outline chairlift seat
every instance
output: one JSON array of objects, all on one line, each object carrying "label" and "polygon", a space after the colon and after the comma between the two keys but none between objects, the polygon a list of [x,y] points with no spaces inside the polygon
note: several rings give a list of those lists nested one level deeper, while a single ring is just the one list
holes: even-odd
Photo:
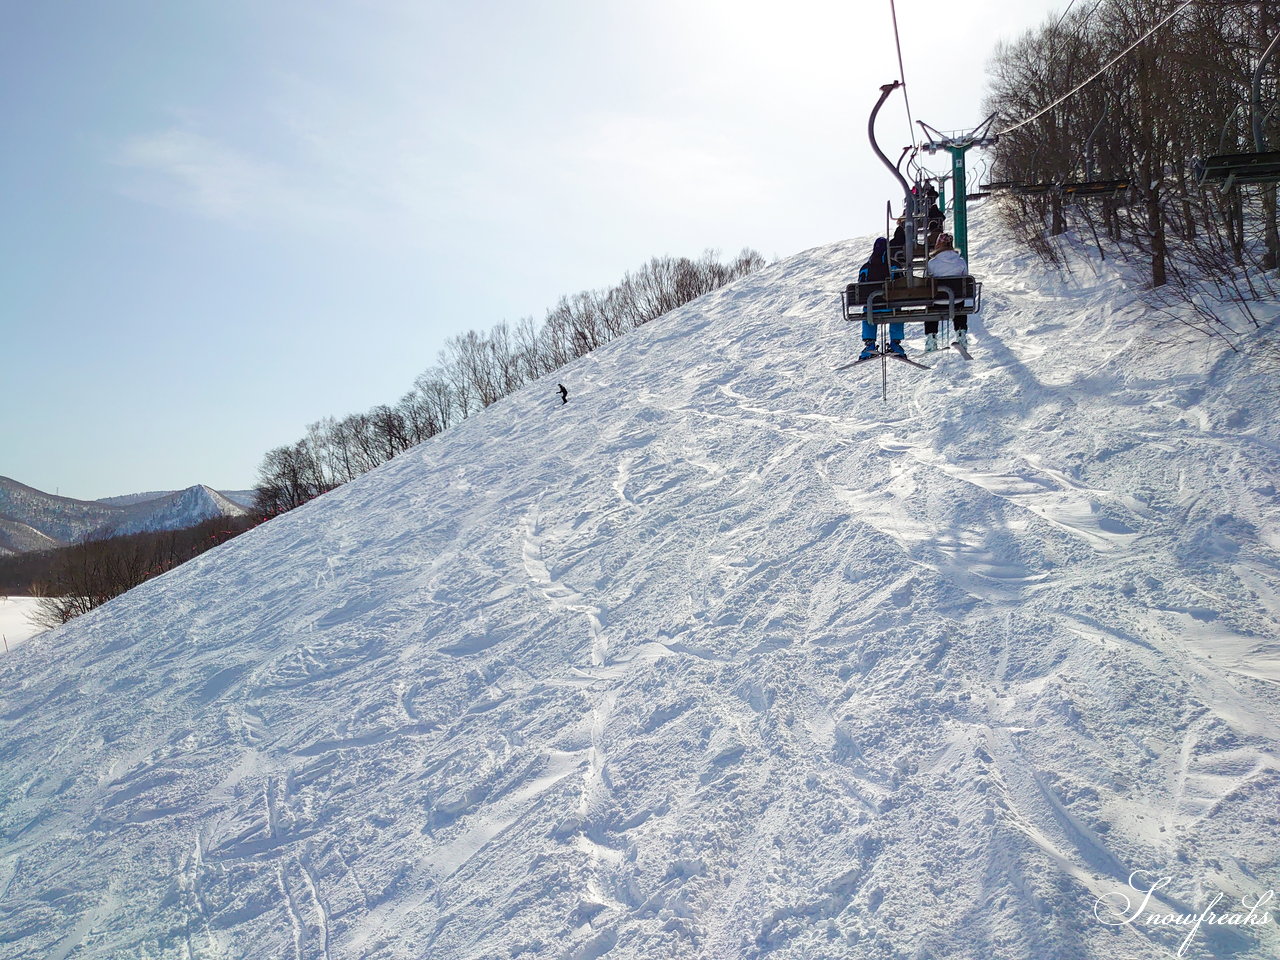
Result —
[{"label": "chairlift seat", "polygon": [[980,312],[982,283],[970,276],[937,278],[920,277],[912,278],[901,277],[888,281],[872,281],[849,283],[843,296],[844,319],[861,321],[867,318],[868,304],[871,300],[871,322],[879,324],[950,318],[953,303],[955,316],[966,316]]},{"label": "chairlift seat", "polygon": [[[907,258],[905,246],[896,245],[888,247],[888,259],[894,270],[901,271],[905,270]],[[926,260],[928,256],[928,247],[923,241],[915,244],[915,260]]]},{"label": "chairlift seat", "polygon": [[1014,183],[1009,190],[1016,195],[1045,195],[1056,192],[1061,189],[1062,184],[1056,183],[1038,183],[1034,184],[1018,183]]},{"label": "chairlift seat", "polygon": [[1128,191],[1132,185],[1132,180],[1128,178],[1114,180],[1054,183],[1025,183],[1017,181],[1003,181],[984,184],[980,188],[988,192],[1008,192],[1017,195],[1045,195],[1058,192],[1075,197],[1086,196],[1111,196],[1121,194]]},{"label": "chairlift seat", "polygon": [[1062,193],[1076,197],[1098,197],[1113,196],[1125,193],[1131,188],[1133,182],[1129,179],[1119,179],[1117,180],[1080,182],[1074,183],[1063,183],[1062,188]]},{"label": "chairlift seat", "polygon": [[1280,152],[1253,153],[1222,155],[1205,158],[1195,165],[1195,176],[1198,183],[1223,183],[1225,190],[1236,184],[1280,182]]}]

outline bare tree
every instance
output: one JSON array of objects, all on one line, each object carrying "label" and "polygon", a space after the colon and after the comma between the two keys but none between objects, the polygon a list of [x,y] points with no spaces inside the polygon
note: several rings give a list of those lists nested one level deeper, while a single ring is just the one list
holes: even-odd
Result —
[{"label": "bare tree", "polygon": [[[1119,58],[1103,75],[1039,118],[1004,135],[996,149],[997,179],[1054,184],[1077,179],[1132,178],[1130,197],[1068,203],[1052,188],[1040,196],[1011,197],[998,205],[999,217],[1049,262],[1062,262],[1054,239],[1073,227],[1086,229],[1099,251],[1145,265],[1158,303],[1198,304],[1201,291],[1236,300],[1251,319],[1248,303],[1273,287],[1267,271],[1280,260],[1275,191],[1271,186],[1238,187],[1227,193],[1213,186],[1200,187],[1189,174],[1194,158],[1254,148],[1249,106],[1254,65],[1277,28],[1273,4],[1192,4],[1145,40],[1141,39],[1171,13],[1169,0],[1102,0],[1088,10],[1073,9],[1068,15],[999,48],[991,64],[988,107],[1010,121],[1032,115],[1067,94],[1102,65]],[[1192,323],[1199,333],[1232,339],[1245,331],[1205,310]],[[1273,106],[1280,76],[1274,63],[1267,70],[1268,106]],[[1268,121],[1263,136],[1270,139],[1275,121]]]},{"label": "bare tree", "polygon": [[562,297],[540,324],[527,316],[513,326],[500,322],[487,333],[472,331],[447,338],[435,365],[417,377],[412,388],[394,406],[380,405],[365,413],[352,413],[339,420],[329,416],[310,425],[303,441],[269,450],[260,467],[254,505],[265,516],[274,516],[369,471],[407,449],[441,433],[460,420],[658,316],[761,268],[765,262],[759,253],[745,248],[733,261],[721,263],[715,251],[708,251],[699,259],[656,257],[614,287]]}]

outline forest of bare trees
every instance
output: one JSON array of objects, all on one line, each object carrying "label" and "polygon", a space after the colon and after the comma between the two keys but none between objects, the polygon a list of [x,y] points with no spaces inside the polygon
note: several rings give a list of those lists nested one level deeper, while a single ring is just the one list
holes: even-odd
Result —
[{"label": "forest of bare trees", "polygon": [[256,517],[220,517],[185,529],[146,532],[120,536],[88,536],[75,544],[48,551],[30,552],[0,557],[0,595],[34,596],[40,598],[35,619],[47,628],[64,623],[234,537],[256,525]]},{"label": "forest of bare trees", "polygon": [[[1280,2],[1227,0],[1191,3],[1129,53],[1123,52],[1183,4],[1180,0],[1089,0],[1015,42],[999,46],[990,64],[988,112],[999,113],[998,129],[1013,125],[1067,94],[1112,59],[1121,56],[1103,75],[1039,118],[1000,136],[991,180],[1054,184],[1131,177],[1133,186],[1124,196],[1073,199],[1059,191],[1002,197],[997,204],[999,214],[1034,251],[1056,263],[1061,253],[1055,239],[1073,229],[1103,254],[1142,264],[1158,302],[1201,305],[1201,290],[1240,306],[1230,317],[1200,305],[1194,317],[1180,316],[1195,331],[1234,343],[1259,322],[1248,305],[1275,292],[1274,268],[1280,260],[1275,185],[1249,185],[1224,191],[1214,184],[1198,185],[1192,172],[1198,157],[1255,151],[1251,108],[1254,71],[1280,24]],[[1259,118],[1265,150],[1277,123],[1277,70],[1273,61],[1264,72]]]},{"label": "forest of bare trees", "polygon": [[393,405],[382,405],[338,419],[331,416],[310,425],[304,438],[267,452],[259,469],[255,502],[257,512],[268,517],[284,512],[357,477],[529,383],[551,373],[621,335],[730,282],[760,269],[766,261],[756,251],[746,250],[726,263],[710,251],[698,259],[664,257],[653,259],[612,288],[563,297],[539,324],[530,316],[513,325],[500,323],[484,334],[472,331],[449,338],[434,364],[417,378],[411,390]]}]

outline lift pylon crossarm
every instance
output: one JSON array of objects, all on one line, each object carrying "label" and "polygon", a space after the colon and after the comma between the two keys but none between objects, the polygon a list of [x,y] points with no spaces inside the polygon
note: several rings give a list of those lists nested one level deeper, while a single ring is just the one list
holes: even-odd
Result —
[{"label": "lift pylon crossarm", "polygon": [[987,147],[994,146],[999,140],[998,136],[990,135],[990,129],[998,115],[994,113],[967,134],[947,136],[923,121],[916,121],[926,135],[926,141],[920,148],[931,154],[950,148]]}]

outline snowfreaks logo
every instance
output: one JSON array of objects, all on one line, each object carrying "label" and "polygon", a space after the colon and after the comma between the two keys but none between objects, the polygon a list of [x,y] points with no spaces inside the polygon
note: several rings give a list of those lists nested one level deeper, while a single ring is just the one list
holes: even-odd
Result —
[{"label": "snowfreaks logo", "polygon": [[1271,924],[1273,918],[1270,912],[1276,894],[1270,890],[1256,896],[1242,896],[1238,910],[1220,910],[1225,895],[1218,891],[1200,913],[1181,913],[1166,908],[1156,902],[1156,892],[1170,885],[1172,878],[1162,877],[1152,881],[1136,870],[1127,880],[1132,893],[1117,890],[1096,899],[1093,910],[1098,921],[1109,926],[1130,926],[1142,928],[1185,928],[1187,932],[1177,951],[1178,956],[1182,956],[1202,926],[1218,926],[1249,929]]}]

